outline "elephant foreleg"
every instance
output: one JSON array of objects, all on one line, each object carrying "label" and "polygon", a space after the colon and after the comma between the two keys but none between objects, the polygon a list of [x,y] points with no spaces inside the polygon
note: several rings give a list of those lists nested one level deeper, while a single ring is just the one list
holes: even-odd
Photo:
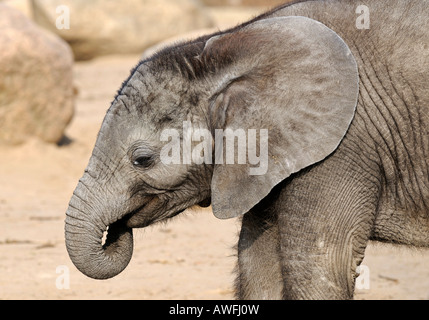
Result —
[{"label": "elephant foreleg", "polygon": [[279,217],[279,234],[281,246],[282,266],[282,274],[284,281],[284,287],[283,298],[288,299],[351,299],[353,295],[357,268],[364,256],[364,252],[369,239],[374,222],[377,206],[377,198],[378,192],[364,174],[351,170],[338,170],[338,163],[331,168],[327,163],[300,174],[288,183],[279,199],[283,206],[283,210]]},{"label": "elephant foreleg", "polygon": [[277,216],[267,210],[263,210],[258,206],[249,212],[243,217],[239,243],[238,246],[238,262],[237,269],[238,273],[236,281],[236,294],[238,299],[251,300],[259,300],[266,299],[273,300],[282,298],[283,286],[283,281],[280,268],[280,255]]}]

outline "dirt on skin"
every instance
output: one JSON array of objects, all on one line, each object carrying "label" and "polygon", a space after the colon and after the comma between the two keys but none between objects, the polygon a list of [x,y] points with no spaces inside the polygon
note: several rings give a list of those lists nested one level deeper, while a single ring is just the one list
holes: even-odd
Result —
[{"label": "dirt on skin", "polygon": [[[76,63],[74,70],[77,93],[76,114],[66,133],[70,140],[60,147],[33,140],[18,147],[0,149],[0,299],[232,299],[236,253],[233,248],[237,241],[240,224],[238,219],[219,220],[214,217],[210,209],[188,211],[167,223],[135,231],[135,250],[132,260],[125,271],[113,279],[102,281],[92,280],[77,271],[67,255],[64,240],[64,221],[69,199],[89,159],[97,134],[106,111],[116,92],[132,67],[138,62],[140,56],[109,56],[86,62]],[[366,274],[359,279],[360,289],[356,290],[356,299],[429,299],[429,252],[422,250],[369,244],[364,262]]]}]

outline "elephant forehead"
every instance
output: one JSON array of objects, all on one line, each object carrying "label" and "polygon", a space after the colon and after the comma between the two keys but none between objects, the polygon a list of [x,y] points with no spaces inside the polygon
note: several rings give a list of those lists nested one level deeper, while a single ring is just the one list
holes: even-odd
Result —
[{"label": "elephant forehead", "polygon": [[122,111],[118,113],[130,113],[141,121],[154,124],[162,122],[167,118],[172,120],[179,118],[188,113],[188,105],[184,101],[186,100],[187,92],[183,90],[178,86],[174,85],[172,80],[167,83],[160,83],[156,85],[150,85],[137,79],[131,79],[121,93],[117,98],[118,102],[117,109]]},{"label": "elephant forehead", "polygon": [[187,91],[188,85],[178,73],[170,69],[163,68],[160,66],[151,62],[144,63],[136,67],[131,73],[131,75],[124,85],[121,91],[125,93],[137,93],[144,97],[149,101],[164,93],[169,93],[177,98],[181,95],[180,94]]}]

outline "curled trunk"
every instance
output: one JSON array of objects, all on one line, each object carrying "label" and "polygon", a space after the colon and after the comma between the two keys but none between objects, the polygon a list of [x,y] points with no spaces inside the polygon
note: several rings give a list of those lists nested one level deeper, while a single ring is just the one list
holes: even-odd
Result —
[{"label": "curled trunk", "polygon": [[[75,266],[83,273],[89,277],[96,279],[106,279],[114,277],[125,269],[131,259],[133,248],[133,240],[132,229],[128,228],[122,221],[117,218],[104,214],[102,210],[95,210],[87,204],[86,197],[83,195],[81,182],[76,189],[74,194],[71,200],[66,214],[65,229],[66,248],[71,259]],[[103,236],[107,230],[107,238],[103,245]]]}]

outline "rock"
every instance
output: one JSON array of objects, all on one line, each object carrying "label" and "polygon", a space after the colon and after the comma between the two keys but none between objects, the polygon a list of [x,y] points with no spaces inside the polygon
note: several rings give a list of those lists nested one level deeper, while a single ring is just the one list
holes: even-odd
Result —
[{"label": "rock", "polygon": [[239,0],[202,0],[204,4],[211,6],[256,6],[271,7],[279,5],[285,3],[294,1],[292,0]]},{"label": "rock", "polygon": [[213,6],[211,7],[207,7],[207,11],[209,12],[213,19],[217,28],[221,30],[225,30],[229,28],[234,27],[252,19],[267,11],[267,7],[251,6],[227,6],[229,7],[221,6]]},{"label": "rock", "polygon": [[30,1],[32,0],[0,0],[0,3],[3,3],[20,11],[27,17],[31,19],[32,19],[33,14],[32,13],[32,9]]},{"label": "rock", "polygon": [[17,10],[0,3],[0,127],[0,144],[18,144],[24,142],[30,137],[38,137],[44,141],[56,143],[62,138],[65,128],[70,121],[74,112],[73,75],[72,71],[73,61],[73,56],[68,44],[58,37],[40,28]]},{"label": "rock", "polygon": [[[204,28],[212,26],[211,20],[198,0],[125,0],[121,1],[111,0],[33,0],[34,19],[37,23],[59,35],[69,43],[73,50],[76,60],[90,59],[97,56],[107,54],[139,53],[154,44],[168,38],[191,30]],[[67,8],[70,14],[70,29],[58,29],[56,25],[63,20],[63,15],[68,13],[60,9]]]}]

